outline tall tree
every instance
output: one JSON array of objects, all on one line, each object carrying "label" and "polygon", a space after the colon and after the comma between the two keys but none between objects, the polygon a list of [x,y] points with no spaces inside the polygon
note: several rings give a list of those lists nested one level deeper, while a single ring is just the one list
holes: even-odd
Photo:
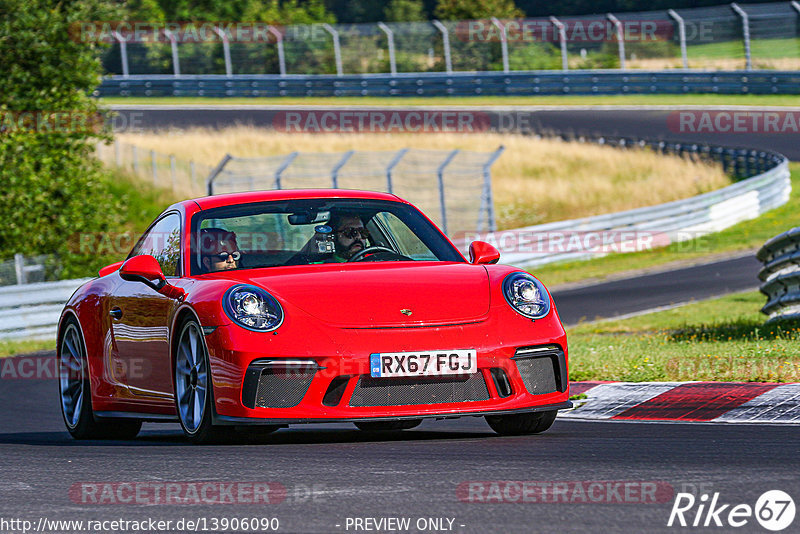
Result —
[{"label": "tall tree", "polygon": [[484,19],[492,17],[496,17],[502,19],[515,18],[523,16],[523,12],[516,6],[513,0],[439,0],[434,13],[437,18],[444,20],[453,20]]}]

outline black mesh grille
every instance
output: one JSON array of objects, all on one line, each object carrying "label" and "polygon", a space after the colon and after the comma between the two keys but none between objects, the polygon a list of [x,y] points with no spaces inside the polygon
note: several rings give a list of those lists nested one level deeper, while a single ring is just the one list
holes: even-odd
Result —
[{"label": "black mesh grille", "polygon": [[339,404],[346,389],[350,376],[339,376],[332,380],[323,398],[322,404],[326,406],[333,407]]},{"label": "black mesh grille", "polygon": [[286,408],[298,405],[309,388],[315,373],[315,369],[264,369],[260,376],[256,393],[255,406],[265,408]]},{"label": "black mesh grille", "polygon": [[551,393],[557,391],[555,371],[553,358],[546,356],[531,358],[517,359],[516,364],[525,386],[527,390],[530,394],[540,394]]},{"label": "black mesh grille", "polygon": [[418,405],[489,400],[489,394],[482,373],[468,375],[425,377],[374,378],[364,374],[360,377],[350,401],[350,406],[385,406]]}]

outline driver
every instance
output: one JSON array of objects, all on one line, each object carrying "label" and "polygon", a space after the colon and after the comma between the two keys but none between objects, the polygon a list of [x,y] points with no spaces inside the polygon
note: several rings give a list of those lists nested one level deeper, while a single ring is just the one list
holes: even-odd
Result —
[{"label": "driver", "polygon": [[331,218],[330,225],[333,228],[335,236],[335,246],[336,250],[332,258],[335,262],[346,262],[357,253],[367,248],[367,241],[370,237],[369,231],[366,229],[360,216],[353,213],[340,213]]},{"label": "driver", "polygon": [[241,256],[235,233],[218,228],[209,228],[200,230],[200,249],[202,261],[202,265],[204,272],[212,272],[236,269]]}]

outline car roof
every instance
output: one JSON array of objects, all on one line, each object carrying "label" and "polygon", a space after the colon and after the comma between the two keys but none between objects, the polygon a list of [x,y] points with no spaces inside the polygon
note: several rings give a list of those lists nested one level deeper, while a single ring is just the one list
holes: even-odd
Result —
[{"label": "car roof", "polygon": [[254,191],[210,196],[184,201],[183,204],[194,203],[202,210],[232,205],[269,201],[280,201],[284,200],[318,198],[327,199],[363,199],[397,201],[406,202],[392,194],[371,191],[338,189],[285,189],[281,190]]}]

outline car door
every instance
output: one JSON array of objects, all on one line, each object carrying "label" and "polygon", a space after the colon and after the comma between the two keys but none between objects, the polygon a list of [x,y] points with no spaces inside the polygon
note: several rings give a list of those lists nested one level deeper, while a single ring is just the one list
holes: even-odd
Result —
[{"label": "car door", "polygon": [[[127,384],[132,394],[171,402],[173,397],[171,357],[169,343],[169,323],[176,301],[157,292],[141,282],[123,280],[116,289],[111,300],[112,329],[120,357],[124,364]],[[181,239],[181,221],[179,213],[168,213],[153,224],[133,249],[129,257],[146,254],[152,255],[159,263],[166,279],[174,278],[180,275]]]}]

